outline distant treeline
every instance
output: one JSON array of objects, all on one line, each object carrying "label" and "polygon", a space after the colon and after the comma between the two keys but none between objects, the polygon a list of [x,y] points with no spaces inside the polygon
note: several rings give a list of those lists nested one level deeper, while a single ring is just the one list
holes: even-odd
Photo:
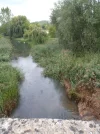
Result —
[{"label": "distant treeline", "polygon": [[55,27],[47,21],[43,21],[30,23],[26,16],[21,16],[21,15],[13,17],[13,16],[10,9],[8,7],[6,8],[1,8],[0,17],[0,24],[1,22],[0,30],[0,34],[2,34],[6,36],[9,36],[11,38],[23,38],[23,37],[28,40],[30,41],[34,41],[35,44],[42,43],[44,43],[48,38],[49,37],[55,37],[56,34]]}]

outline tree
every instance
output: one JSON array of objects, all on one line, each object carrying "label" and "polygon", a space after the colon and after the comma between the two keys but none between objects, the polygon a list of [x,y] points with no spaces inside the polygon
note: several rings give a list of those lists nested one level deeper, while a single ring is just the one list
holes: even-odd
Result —
[{"label": "tree", "polygon": [[10,36],[13,37],[23,37],[24,33],[25,30],[28,29],[30,23],[29,22],[27,18],[25,17],[27,16],[19,16],[12,18],[10,28]]},{"label": "tree", "polygon": [[1,24],[0,29],[0,33],[5,34],[3,35],[8,35],[9,33],[10,27],[10,23],[12,16],[11,10],[7,7],[5,8],[1,8],[0,15],[0,22]]},{"label": "tree", "polygon": [[37,23],[33,23],[32,25],[31,23],[29,27],[26,31],[25,29],[24,38],[25,38],[29,40],[30,41],[34,42],[35,44],[39,44],[43,43],[47,40],[48,36],[48,35],[45,30],[43,30],[41,26]]},{"label": "tree", "polygon": [[65,46],[67,48],[71,49],[75,52],[80,52],[84,50],[98,50],[98,46],[100,50],[100,46],[99,44],[100,40],[100,2],[96,0],[63,0],[62,2],[57,4],[52,13],[51,18],[52,22],[56,27],[57,32],[58,34],[59,42]]},{"label": "tree", "polygon": [[11,10],[7,7],[5,8],[1,8],[0,17],[0,21],[1,25],[8,23],[11,19],[12,15]]}]

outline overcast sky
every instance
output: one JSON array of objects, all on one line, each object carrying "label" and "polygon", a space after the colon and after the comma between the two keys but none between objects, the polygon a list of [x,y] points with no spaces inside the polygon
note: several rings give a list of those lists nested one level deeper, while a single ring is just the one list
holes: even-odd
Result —
[{"label": "overcast sky", "polygon": [[54,7],[54,3],[58,1],[59,0],[0,0],[0,8],[2,7],[6,7],[8,6],[11,10],[14,16],[20,15],[24,15],[28,17],[27,18],[32,22],[34,21],[49,20],[49,17],[51,13],[51,9]]}]

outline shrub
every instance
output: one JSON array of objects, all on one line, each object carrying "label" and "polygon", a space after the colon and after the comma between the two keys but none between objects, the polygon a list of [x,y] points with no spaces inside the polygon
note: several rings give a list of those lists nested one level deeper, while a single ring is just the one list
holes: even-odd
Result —
[{"label": "shrub", "polygon": [[39,44],[46,43],[44,42],[48,39],[48,35],[45,30],[44,31],[41,27],[34,24],[35,25],[30,26],[28,30],[26,30],[24,34],[24,38],[26,38],[30,41],[34,41],[34,44]]}]

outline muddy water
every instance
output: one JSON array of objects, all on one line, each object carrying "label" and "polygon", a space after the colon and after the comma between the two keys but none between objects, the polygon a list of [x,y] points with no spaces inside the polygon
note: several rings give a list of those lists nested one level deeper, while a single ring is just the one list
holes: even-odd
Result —
[{"label": "muddy water", "polygon": [[28,54],[25,55],[25,52],[28,52],[28,48],[25,48],[25,45],[23,45],[24,47],[20,49],[19,45],[17,44],[15,44],[15,48],[19,48],[17,50],[21,50],[23,51],[19,53],[19,51],[18,51],[17,56],[15,50],[13,54],[13,59],[11,63],[13,67],[15,67],[19,69],[23,74],[24,76],[24,80],[20,83],[19,87],[20,95],[18,107],[15,109],[11,116],[11,117],[20,118],[48,118],[67,119],[79,119],[77,109],[76,104],[69,100],[66,95],[65,90],[58,82],[54,80],[49,78],[45,78],[42,74],[43,72],[43,68],[39,67],[33,60],[31,56],[28,56]]}]

